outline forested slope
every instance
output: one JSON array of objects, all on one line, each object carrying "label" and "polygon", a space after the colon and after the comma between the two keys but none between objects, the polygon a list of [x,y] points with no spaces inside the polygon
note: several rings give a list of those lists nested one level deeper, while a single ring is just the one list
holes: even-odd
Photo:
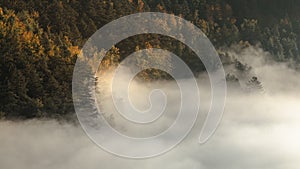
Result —
[{"label": "forested slope", "polygon": [[[243,42],[252,45],[259,45],[264,49],[272,54],[277,61],[284,61],[293,60],[299,63],[300,29],[300,2],[295,0],[278,0],[271,1],[263,0],[133,0],[18,0],[14,1],[4,0],[0,2],[0,95],[0,117],[9,119],[20,118],[49,117],[60,118],[74,114],[71,95],[72,73],[77,55],[85,42],[95,31],[107,23],[122,16],[145,11],[163,12],[177,15],[190,21],[199,27],[209,38],[217,48],[226,47]],[[108,64],[119,61],[135,50],[152,47],[160,47],[172,51],[182,57],[196,73],[203,71],[204,67],[200,61],[195,61],[196,57],[188,48],[179,42],[159,35],[142,35],[130,38],[121,42],[111,53]],[[169,45],[163,42],[172,41]],[[151,77],[155,79],[160,77]]]}]

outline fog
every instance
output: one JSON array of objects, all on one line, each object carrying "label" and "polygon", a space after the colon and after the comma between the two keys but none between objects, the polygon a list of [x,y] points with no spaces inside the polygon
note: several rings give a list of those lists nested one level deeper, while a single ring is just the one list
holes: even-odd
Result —
[{"label": "fog", "polygon": [[[270,54],[256,47],[249,47],[241,50],[233,47],[228,51],[230,55],[253,67],[252,73],[262,82],[265,92],[261,94],[251,94],[241,91],[237,92],[235,88],[229,87],[224,114],[220,125],[212,137],[204,144],[198,144],[198,138],[204,119],[209,107],[210,91],[208,79],[206,74],[200,75],[197,80],[200,88],[201,102],[201,110],[195,126],[185,140],[169,152],[157,157],[141,160],[136,160],[117,157],[104,151],[91,141],[79,126],[69,123],[63,123],[52,120],[34,120],[18,122],[0,121],[0,168],[7,169],[79,169],[83,168],[90,169],[117,169],[121,168],[146,169],[240,169],[300,169],[300,97],[300,73],[289,67],[287,63],[278,63],[272,60]],[[107,96],[103,96],[101,105],[109,120],[116,130],[128,135],[143,137],[159,133],[171,125],[176,117],[176,110],[178,106],[178,87],[172,82],[163,81],[151,86],[135,82],[131,86],[131,98],[135,105],[141,109],[149,107],[148,96],[150,90],[159,86],[165,91],[168,98],[168,103],[165,116],[149,126],[139,126],[135,124],[129,124],[117,114]],[[226,73],[235,73],[234,69],[230,66],[225,66]],[[117,143],[119,140],[111,140]]]}]

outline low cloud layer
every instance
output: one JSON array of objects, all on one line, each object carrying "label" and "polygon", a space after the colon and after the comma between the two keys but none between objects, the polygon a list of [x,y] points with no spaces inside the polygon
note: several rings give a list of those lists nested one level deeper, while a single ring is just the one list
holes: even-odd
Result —
[{"label": "low cloud layer", "polygon": [[[286,65],[269,61],[268,54],[257,48],[250,47],[239,53],[231,53],[254,68],[254,72],[263,84],[266,92],[262,95],[239,93],[229,91],[227,98],[225,111],[221,124],[211,139],[203,145],[198,145],[198,137],[205,115],[209,102],[205,102],[209,95],[208,83],[201,78],[199,79],[200,91],[203,97],[203,111],[200,115],[195,126],[192,131],[184,141],[168,153],[157,157],[144,160],[134,160],[117,157],[106,152],[95,145],[86,135],[80,127],[65,123],[60,123],[53,120],[35,120],[19,122],[0,121],[0,168],[7,169],[79,169],[83,168],[92,169],[116,169],[120,168],[145,169],[235,169],[300,169],[300,142],[300,100],[299,96],[300,74]],[[162,119],[156,127],[142,129],[145,135],[160,131],[159,127],[165,128],[170,124],[169,120],[174,118],[170,112],[168,118]],[[127,133],[134,135],[142,130],[134,130],[134,126],[127,127],[116,116],[113,120],[117,129],[126,132],[133,129]],[[172,107],[177,107],[177,100],[171,98],[169,111],[173,112]],[[139,98],[137,104],[142,104],[142,98],[138,96],[133,96]],[[169,91],[169,96],[175,96],[176,92]],[[145,88],[137,84],[133,84],[138,88]],[[145,94],[144,91],[138,94]],[[163,84],[167,86],[173,84]],[[232,71],[228,68],[227,72]]]}]

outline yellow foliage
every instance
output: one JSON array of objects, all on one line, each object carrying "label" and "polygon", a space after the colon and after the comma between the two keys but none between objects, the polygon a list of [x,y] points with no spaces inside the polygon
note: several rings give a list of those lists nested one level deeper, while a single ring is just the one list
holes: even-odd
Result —
[{"label": "yellow foliage", "polygon": [[31,41],[33,36],[33,34],[34,33],[30,32],[27,31],[23,33],[23,39],[26,41]]},{"label": "yellow foliage", "polygon": [[80,50],[78,46],[69,46],[68,49],[71,54],[71,56],[75,56],[79,54],[80,52]]},{"label": "yellow foliage", "polygon": [[142,0],[138,0],[138,9],[141,13],[143,10],[144,6],[144,2]]}]

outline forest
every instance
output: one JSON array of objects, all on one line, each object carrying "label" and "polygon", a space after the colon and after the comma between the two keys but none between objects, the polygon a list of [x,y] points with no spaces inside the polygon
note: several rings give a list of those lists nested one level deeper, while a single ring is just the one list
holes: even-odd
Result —
[{"label": "forest", "polygon": [[[263,0],[140,0],[15,0],[1,0],[0,6],[0,119],[16,119],[49,118],[66,119],[71,118],[75,115],[72,99],[72,77],[74,65],[82,47],[93,33],[106,24],[120,17],[140,12],[162,12],[179,16],[193,23],[203,31],[220,53],[220,57],[226,57],[226,53],[221,53],[222,49],[235,45],[246,46],[259,46],[270,53],[277,62],[287,62],[300,63],[300,18],[299,1],[293,0],[275,0],[271,1]],[[107,67],[119,62],[131,53],[138,50],[155,47],[160,48],[165,41],[173,42],[163,47],[179,55],[191,68],[195,74],[205,71],[204,66],[190,49],[178,41],[159,35],[138,35],[125,40],[116,45],[105,59],[105,63]],[[164,73],[149,69],[140,76],[145,80],[152,80],[169,78]],[[234,59],[233,64],[242,71],[246,71],[248,66]],[[257,77],[252,77],[249,82],[253,85],[260,85]],[[237,81],[235,76],[227,74],[228,80]]]}]

